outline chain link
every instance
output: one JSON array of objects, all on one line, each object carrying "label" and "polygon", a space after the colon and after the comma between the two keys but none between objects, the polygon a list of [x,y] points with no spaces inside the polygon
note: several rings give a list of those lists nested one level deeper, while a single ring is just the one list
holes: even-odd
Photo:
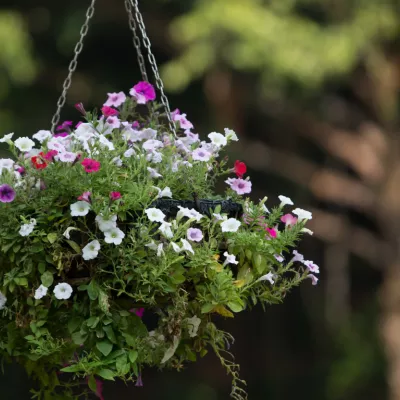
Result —
[{"label": "chain link", "polygon": [[141,48],[141,44],[140,39],[137,33],[137,24],[135,18],[133,9],[131,4],[129,0],[125,0],[125,7],[128,14],[129,20],[129,26],[133,33],[133,43],[137,53],[137,57],[143,81],[148,81],[148,77],[146,69],[145,60],[142,53]]},{"label": "chain link", "polygon": [[144,45],[147,50],[148,54],[148,59],[156,81],[156,85],[161,95],[161,101],[165,109],[170,129],[176,138],[176,128],[174,123],[172,120],[171,112],[169,102],[164,92],[164,85],[160,76],[156,60],[152,52],[151,47],[151,43],[147,35],[145,26],[143,18],[140,12],[138,4],[138,0],[129,0],[131,5],[134,9],[137,22],[143,38]]},{"label": "chain link", "polygon": [[95,10],[95,4],[96,0],[92,0],[90,5],[86,12],[86,18],[84,23],[81,28],[80,33],[80,39],[76,45],[74,51],[74,56],[68,67],[69,72],[63,84],[63,88],[62,93],[60,97],[57,102],[57,110],[52,119],[51,123],[52,125],[51,130],[53,133],[60,119],[60,112],[66,101],[66,96],[69,89],[71,85],[73,75],[76,69],[78,57],[81,52],[83,48],[83,42],[88,32],[89,27],[89,23],[94,14]]}]

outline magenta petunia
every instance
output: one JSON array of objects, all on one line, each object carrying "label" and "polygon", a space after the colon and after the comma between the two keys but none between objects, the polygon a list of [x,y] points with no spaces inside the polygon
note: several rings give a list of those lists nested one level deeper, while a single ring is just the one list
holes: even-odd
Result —
[{"label": "magenta petunia", "polygon": [[8,203],[12,202],[15,198],[16,194],[14,189],[10,186],[6,184],[2,184],[1,186],[0,184],[0,202],[4,203]]},{"label": "magenta petunia", "polygon": [[96,172],[99,171],[101,163],[93,159],[87,158],[85,158],[81,163],[83,166],[85,170],[85,172],[90,173]]},{"label": "magenta petunia", "polygon": [[119,112],[115,109],[109,106],[105,106],[107,105],[103,106],[101,110],[104,116],[107,117],[115,116],[119,115]]},{"label": "magenta petunia", "polygon": [[117,200],[122,198],[122,196],[120,192],[116,192],[114,191],[110,193],[110,199],[113,201]]},{"label": "magenta petunia", "polygon": [[130,95],[135,98],[138,104],[145,104],[149,101],[153,101],[156,97],[156,93],[154,87],[149,83],[145,81],[141,81],[133,87],[130,91]]}]

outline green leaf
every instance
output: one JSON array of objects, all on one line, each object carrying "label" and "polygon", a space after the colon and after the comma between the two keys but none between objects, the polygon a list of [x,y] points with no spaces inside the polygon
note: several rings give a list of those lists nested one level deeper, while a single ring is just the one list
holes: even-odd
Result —
[{"label": "green leaf", "polygon": [[97,393],[97,385],[95,377],[92,375],[90,375],[88,381],[88,385],[91,390],[95,393]]},{"label": "green leaf", "polygon": [[41,261],[38,265],[38,270],[40,274],[43,274],[45,272],[46,268],[46,264],[42,262]]},{"label": "green leaf", "polygon": [[58,237],[57,233],[56,233],[52,232],[54,233],[49,233],[47,236],[47,238],[51,245],[52,244],[57,240],[57,235]]},{"label": "green leaf", "polygon": [[91,328],[95,329],[98,323],[99,323],[100,319],[98,316],[92,316],[94,317],[90,317],[86,322],[86,325]]},{"label": "green leaf", "polygon": [[107,356],[111,353],[113,346],[113,344],[108,341],[104,341],[100,342],[97,342],[96,345],[97,349],[105,356]]},{"label": "green leaf", "polygon": [[119,374],[124,374],[128,372],[130,367],[128,363],[126,354],[123,355],[117,358],[116,363],[116,368]]},{"label": "green leaf", "polygon": [[14,279],[14,282],[19,286],[23,286],[27,287],[28,286],[28,282],[27,278],[23,277],[18,277]]},{"label": "green leaf", "polygon": [[128,354],[130,362],[133,364],[137,360],[138,354],[139,353],[135,350],[130,350]]},{"label": "green leaf", "polygon": [[96,373],[105,380],[110,380],[114,381],[114,378],[115,374],[112,370],[108,369],[103,369]]},{"label": "green leaf", "polygon": [[72,365],[61,369],[62,372],[67,372],[72,373],[81,371],[81,367],[77,364],[73,365]]},{"label": "green leaf", "polygon": [[47,271],[41,275],[41,280],[42,284],[46,287],[50,287],[53,284],[54,280],[53,275],[51,272]]},{"label": "green leaf", "polygon": [[68,321],[68,330],[70,334],[74,333],[82,324],[83,322],[83,318],[79,317],[74,317]]},{"label": "green leaf", "polygon": [[88,294],[89,298],[93,301],[97,299],[99,294],[99,291],[96,282],[92,280],[88,286],[87,289]]},{"label": "green leaf", "polygon": [[203,305],[201,309],[201,313],[207,313],[211,312],[214,308],[214,305],[210,303],[207,303]]},{"label": "green leaf", "polygon": [[77,254],[81,254],[81,250],[78,244],[75,242],[71,240],[66,240],[67,242],[71,247]]},{"label": "green leaf", "polygon": [[103,329],[105,332],[108,338],[112,343],[116,343],[116,338],[113,329],[111,325],[107,325],[109,326],[104,326]]},{"label": "green leaf", "polygon": [[71,337],[73,342],[77,345],[85,344],[84,343],[87,338],[87,334],[81,334],[81,332],[76,332],[71,335]]},{"label": "green leaf", "polygon": [[240,302],[236,301],[230,301],[232,302],[228,302],[228,306],[233,312],[237,313],[242,311],[244,307]]}]

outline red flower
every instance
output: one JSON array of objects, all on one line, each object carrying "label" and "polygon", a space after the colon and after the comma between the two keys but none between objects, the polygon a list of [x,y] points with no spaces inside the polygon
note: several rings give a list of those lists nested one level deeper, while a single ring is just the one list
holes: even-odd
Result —
[{"label": "red flower", "polygon": [[80,163],[84,166],[85,170],[85,172],[89,173],[96,172],[100,169],[100,162],[97,161],[93,159],[87,158]]},{"label": "red flower", "polygon": [[122,197],[120,192],[110,192],[110,199],[113,201],[120,199],[122,198],[120,197]]},{"label": "red flower", "polygon": [[234,171],[236,174],[238,178],[242,178],[245,173],[246,173],[247,169],[246,164],[243,162],[241,162],[238,160],[235,161]]},{"label": "red flower", "polygon": [[101,110],[103,114],[105,117],[116,116],[120,113],[119,112],[113,108],[108,106],[103,106]]},{"label": "red flower", "polygon": [[31,159],[33,166],[37,169],[43,169],[47,167],[47,164],[40,155],[38,156],[32,156]]}]

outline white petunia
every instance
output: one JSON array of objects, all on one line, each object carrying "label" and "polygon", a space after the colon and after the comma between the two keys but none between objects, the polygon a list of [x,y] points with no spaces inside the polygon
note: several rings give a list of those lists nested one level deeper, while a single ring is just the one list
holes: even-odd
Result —
[{"label": "white petunia", "polygon": [[187,251],[193,254],[194,254],[194,252],[192,247],[188,241],[182,238],[181,240],[182,244],[182,251]]},{"label": "white petunia", "polygon": [[88,123],[81,123],[76,129],[74,133],[75,136],[78,140],[82,141],[86,141],[93,137],[97,135],[96,129],[94,128],[92,124]]},{"label": "white petunia", "polygon": [[229,219],[221,223],[222,232],[236,232],[239,228],[241,224],[241,222],[234,218],[229,218]]},{"label": "white petunia", "polygon": [[84,260],[91,260],[96,258],[101,247],[99,242],[98,240],[94,240],[90,242],[82,249],[82,256]]},{"label": "white petunia", "polygon": [[146,213],[149,220],[153,222],[163,222],[166,216],[160,209],[154,208],[148,208],[150,209],[146,209],[145,212]]},{"label": "white petunia", "polygon": [[65,152],[66,152],[66,148],[65,147],[61,142],[62,141],[58,139],[60,138],[54,138],[54,137],[49,141],[47,142],[47,146],[49,150],[54,150],[60,153]]},{"label": "white petunia", "polygon": [[48,288],[43,285],[40,285],[38,289],[36,289],[34,297],[36,300],[40,300],[41,299],[45,296],[47,295],[48,289]]},{"label": "white petunia", "polygon": [[129,158],[133,155],[136,155],[136,153],[134,149],[132,148],[130,148],[124,152],[124,157]]},{"label": "white petunia", "polygon": [[303,220],[311,220],[312,218],[312,213],[308,211],[298,208],[296,208],[296,209],[292,211],[292,213],[298,216],[298,220],[299,222]]},{"label": "white petunia", "polygon": [[157,172],[159,171],[157,171],[157,170],[150,167],[147,167],[148,172],[149,172],[151,177],[154,178],[159,178],[163,176]]},{"label": "white petunia", "polygon": [[223,135],[219,133],[215,132],[213,132],[208,135],[208,136],[210,139],[213,145],[214,145],[219,148],[227,145],[227,138]]},{"label": "white petunia", "polygon": [[91,207],[89,203],[85,201],[79,201],[70,205],[71,215],[72,216],[86,216],[89,212]]},{"label": "white petunia", "polygon": [[172,224],[165,221],[163,221],[159,228],[159,229],[164,236],[169,239],[173,237],[173,233],[171,229],[171,226]]},{"label": "white petunia", "polygon": [[167,198],[172,198],[172,193],[170,188],[169,187],[165,187],[162,191],[160,188],[153,186],[158,192],[158,198],[169,197]]},{"label": "white petunia", "polygon": [[77,156],[77,154],[72,152],[64,151],[66,152],[61,152],[58,156],[59,160],[62,162],[74,162]]},{"label": "white petunia", "polygon": [[157,256],[160,257],[164,254],[163,245],[163,243],[160,243],[157,248]]},{"label": "white petunia", "polygon": [[14,134],[15,133],[11,133],[6,135],[5,135],[1,138],[0,139],[0,143],[6,143],[4,142],[10,143],[12,138]]},{"label": "white petunia", "polygon": [[34,228],[36,225],[36,220],[31,218],[30,223],[26,224],[24,224],[20,227],[19,234],[22,236],[28,236],[33,232]]},{"label": "white petunia", "polygon": [[271,284],[272,286],[275,282],[274,278],[275,278],[274,274],[271,272],[270,272],[265,275],[259,278],[258,281],[259,282],[268,280]]},{"label": "white petunia", "polygon": [[50,131],[46,130],[40,130],[32,136],[33,138],[37,140],[41,143],[42,143],[47,139],[51,138],[52,137],[52,133]]},{"label": "white petunia", "polygon": [[284,207],[286,205],[294,205],[293,201],[289,198],[285,196],[281,195],[279,196],[278,197],[281,202],[280,205],[280,207]]},{"label": "white petunia", "polygon": [[172,242],[171,241],[171,245],[174,251],[177,253],[181,252],[182,250],[176,243]]},{"label": "white petunia", "polygon": [[223,221],[227,220],[227,216],[225,215],[223,216],[219,213],[213,213],[213,214],[215,221]]},{"label": "white petunia", "polygon": [[233,130],[228,128],[224,128],[225,136],[227,140],[236,141],[238,141],[239,140],[237,135],[236,134]]},{"label": "white petunia", "polygon": [[0,293],[0,310],[4,309],[5,307],[5,303],[6,305],[7,300],[6,296],[1,292]]},{"label": "white petunia", "polygon": [[14,161],[13,160],[8,158],[8,159],[3,158],[1,159],[0,160],[0,176],[1,174],[3,169],[6,169],[10,171],[12,170],[14,165]]},{"label": "white petunia", "polygon": [[140,132],[140,139],[145,140],[155,139],[157,136],[157,131],[153,129],[149,128],[147,128]]},{"label": "white petunia", "polygon": [[314,233],[314,232],[307,228],[302,228],[301,231],[302,232],[306,233],[310,235],[313,235]]},{"label": "white petunia", "polygon": [[223,264],[223,266],[227,265],[228,264],[238,264],[238,260],[237,262],[235,255],[232,255],[227,252],[224,252],[224,255],[226,258]]},{"label": "white petunia", "polygon": [[104,232],[105,239],[104,239],[106,243],[112,244],[119,245],[121,244],[124,237],[125,237],[125,233],[121,230],[118,228],[116,227]]},{"label": "white petunia", "polygon": [[20,137],[22,138],[18,138],[14,143],[15,145],[20,151],[25,152],[29,152],[33,148],[35,144],[32,140],[27,137]]},{"label": "white petunia", "polygon": [[73,227],[69,227],[64,231],[63,236],[66,237],[68,239],[70,239],[70,232],[73,230],[80,230],[77,228]]},{"label": "white petunia", "polygon": [[65,300],[70,298],[73,291],[72,287],[67,283],[60,283],[56,285],[53,291],[53,292],[55,296],[58,300]]},{"label": "white petunia", "polygon": [[150,139],[146,141],[145,141],[142,146],[143,148],[144,149],[149,152],[152,151],[156,150],[163,147],[164,145],[162,144],[164,143],[159,140],[154,139]]},{"label": "white petunia", "polygon": [[158,250],[158,246],[154,241],[153,239],[151,242],[145,245],[145,247],[147,247],[154,251],[157,251]]},{"label": "white petunia", "polygon": [[203,217],[203,215],[195,210],[196,209],[190,209],[180,206],[178,206],[179,210],[177,214],[177,220],[179,221],[182,217],[186,217],[190,219],[195,219],[198,223]]},{"label": "white petunia", "polygon": [[114,150],[115,150],[115,148],[112,142],[107,139],[104,135],[99,135],[98,138],[99,142],[101,145],[101,147],[106,148],[111,151]]},{"label": "white petunia", "polygon": [[162,153],[156,151],[152,151],[146,156],[146,160],[150,162],[157,163],[161,163],[162,161]]}]

